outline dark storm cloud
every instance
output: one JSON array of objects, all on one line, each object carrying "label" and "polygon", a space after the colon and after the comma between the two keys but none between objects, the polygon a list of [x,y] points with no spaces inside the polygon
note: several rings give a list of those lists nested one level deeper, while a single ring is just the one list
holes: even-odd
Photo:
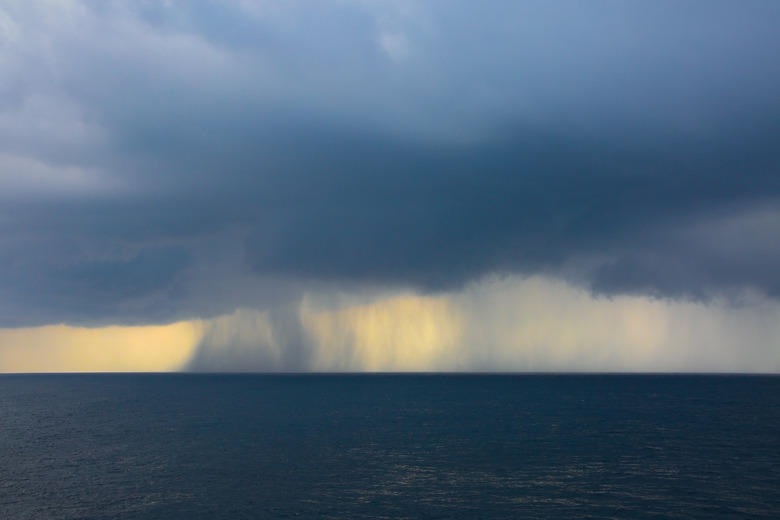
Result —
[{"label": "dark storm cloud", "polygon": [[[260,272],[272,271],[294,277],[357,279],[382,283],[406,283],[429,289],[451,288],[490,272],[553,272],[563,269],[568,262],[607,255],[594,271],[597,289],[608,292],[639,289],[666,295],[692,295],[724,286],[752,284],[771,291],[778,281],[771,262],[760,254],[752,261],[739,262],[712,248],[679,247],[679,233],[702,218],[726,219],[750,208],[766,208],[776,204],[778,192],[777,154],[751,151],[759,143],[744,144],[715,139],[690,139],[660,148],[650,139],[634,138],[630,145],[552,135],[538,130],[514,128],[501,133],[500,144],[414,148],[337,135],[313,150],[304,146],[300,152],[314,162],[290,170],[320,173],[291,181],[296,191],[266,225],[258,225],[248,244],[252,265]],[[760,252],[777,257],[773,242],[759,246]],[[765,133],[766,140],[780,139],[779,131]]]},{"label": "dark storm cloud", "polygon": [[412,287],[428,291],[455,288],[489,274],[518,273],[565,277],[601,293],[703,298],[753,288],[775,297],[780,296],[779,253],[775,231],[780,230],[780,70],[779,8],[773,3],[708,2],[627,4],[563,2],[489,5],[342,2],[240,3],[192,2],[156,4],[51,1],[2,7],[3,50],[0,123],[0,281],[1,325],[161,321],[229,312],[238,306],[262,306],[285,299],[310,283]]}]

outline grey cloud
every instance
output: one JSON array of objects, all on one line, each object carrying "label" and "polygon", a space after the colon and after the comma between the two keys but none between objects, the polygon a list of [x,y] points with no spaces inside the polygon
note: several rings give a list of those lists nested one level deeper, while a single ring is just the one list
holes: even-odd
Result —
[{"label": "grey cloud", "polygon": [[[699,256],[709,255],[715,289],[719,279],[770,287],[776,283],[772,270],[754,270],[771,244],[758,248],[756,260],[736,263],[716,249],[677,248],[673,243],[678,228],[703,218],[717,218],[776,203],[778,190],[776,155],[758,155],[719,141],[690,141],[662,151],[651,141],[636,138],[631,151],[608,143],[580,142],[525,130],[504,137],[502,145],[438,150],[410,150],[399,147],[360,146],[360,139],[345,139],[341,149],[333,142],[329,149],[333,165],[325,161],[302,170],[325,171],[327,175],[307,177],[308,187],[301,187],[272,224],[260,226],[250,240],[249,254],[256,269],[294,276],[358,278],[381,283],[408,283],[430,289],[450,288],[492,271],[553,272],[569,261],[604,253],[622,258],[649,249],[661,266],[655,280],[648,278],[648,289],[655,287],[663,294],[675,294],[661,272],[679,262],[703,263]],[[597,270],[598,288],[607,291],[608,281],[622,271],[608,262]],[[684,293],[701,284],[701,280],[679,276],[679,292]],[[352,149],[371,149],[364,156]]]},{"label": "grey cloud", "polygon": [[497,3],[477,8],[466,4],[294,2],[286,5],[203,2],[159,4],[84,2],[3,7],[6,49],[0,110],[0,165],[36,164],[40,179],[58,179],[37,191],[15,171],[0,180],[0,265],[0,325],[157,321],[232,312],[238,306],[261,308],[299,294],[308,284],[403,286],[428,291],[451,289],[493,273],[538,273],[566,278],[601,293],[704,298],[749,287],[778,296],[776,218],[754,220],[743,233],[733,233],[734,222],[773,212],[780,196],[780,141],[779,9],[772,3],[709,2],[633,4],[550,2],[542,4]]},{"label": "grey cloud", "polygon": [[220,317],[206,324],[203,337],[195,353],[185,369],[196,372],[305,372],[313,369],[313,359],[316,354],[316,347],[301,323],[299,309],[288,305],[284,305],[264,313],[242,310],[237,311],[231,315]]}]

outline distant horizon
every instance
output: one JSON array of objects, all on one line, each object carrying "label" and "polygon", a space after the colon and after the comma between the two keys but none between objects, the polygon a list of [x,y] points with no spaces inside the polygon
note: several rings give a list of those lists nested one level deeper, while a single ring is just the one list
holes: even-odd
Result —
[{"label": "distant horizon", "polygon": [[223,371],[203,372],[177,371],[139,372],[121,371],[123,372],[0,372],[0,376],[73,375],[108,375],[131,376],[135,375],[162,376],[170,375],[199,376],[331,376],[699,376],[770,377],[780,377],[780,373],[758,372],[497,372],[464,371],[460,372],[281,372],[277,371],[261,372],[227,372]]}]

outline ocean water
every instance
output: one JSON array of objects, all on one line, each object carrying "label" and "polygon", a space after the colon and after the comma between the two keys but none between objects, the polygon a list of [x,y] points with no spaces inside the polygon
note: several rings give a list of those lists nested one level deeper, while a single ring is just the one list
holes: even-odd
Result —
[{"label": "ocean water", "polygon": [[780,377],[746,376],[558,375],[0,375],[0,519],[436,518],[542,518],[546,519],[605,518],[780,518]]}]

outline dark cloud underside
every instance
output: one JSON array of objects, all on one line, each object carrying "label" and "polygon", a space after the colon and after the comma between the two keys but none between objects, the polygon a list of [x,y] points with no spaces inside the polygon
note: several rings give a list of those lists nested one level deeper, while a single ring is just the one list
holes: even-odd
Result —
[{"label": "dark cloud underside", "polygon": [[[228,312],[240,305],[261,307],[311,285],[410,287],[425,291],[452,289],[491,274],[545,274],[582,284],[599,293],[705,298],[750,289],[780,297],[780,248],[774,232],[780,231],[780,66],[779,9],[772,3],[603,4],[551,3],[538,7],[411,6],[404,3],[355,4],[301,3],[245,11],[239,4],[189,3],[169,8],[72,2],[65,11],[83,26],[81,33],[45,17],[45,8],[4,8],[8,48],[0,125],[4,194],[0,207],[0,325],[160,321]],[[47,48],[39,34],[48,34],[57,46]]]}]

